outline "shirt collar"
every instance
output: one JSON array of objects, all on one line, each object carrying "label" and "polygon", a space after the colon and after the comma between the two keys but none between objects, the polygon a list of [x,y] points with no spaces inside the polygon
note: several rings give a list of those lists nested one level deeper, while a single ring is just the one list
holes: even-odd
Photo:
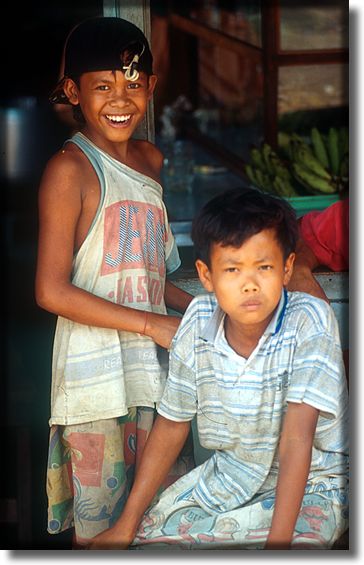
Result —
[{"label": "shirt collar", "polygon": [[[203,340],[214,343],[223,322],[225,314],[218,304],[213,312],[211,317],[201,331],[200,336]],[[275,335],[281,328],[288,300],[288,292],[283,288],[280,300],[275,312],[264,333],[264,335]]]}]

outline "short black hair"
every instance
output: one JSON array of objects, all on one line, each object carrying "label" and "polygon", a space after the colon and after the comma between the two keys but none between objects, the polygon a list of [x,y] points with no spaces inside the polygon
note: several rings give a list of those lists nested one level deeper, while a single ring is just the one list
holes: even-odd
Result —
[{"label": "short black hair", "polygon": [[191,236],[195,247],[196,258],[201,260],[210,267],[210,253],[212,244],[220,244],[224,246],[240,247],[249,238],[266,229],[274,229],[285,260],[295,250],[298,238],[298,228],[296,214],[291,205],[283,198],[265,193],[257,189],[241,187],[234,189],[230,189],[218,195],[205,204],[193,220]]}]

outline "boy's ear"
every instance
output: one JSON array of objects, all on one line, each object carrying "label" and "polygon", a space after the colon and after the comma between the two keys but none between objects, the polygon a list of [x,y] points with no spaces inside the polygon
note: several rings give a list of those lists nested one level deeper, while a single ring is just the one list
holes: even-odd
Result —
[{"label": "boy's ear", "polygon": [[78,88],[74,81],[73,80],[69,78],[65,80],[63,87],[64,92],[72,105],[78,105],[79,101]]},{"label": "boy's ear", "polygon": [[152,97],[157,81],[157,76],[155,75],[150,75],[148,78],[148,100]]},{"label": "boy's ear", "polygon": [[284,270],[284,274],[283,285],[287,286],[290,280],[292,275],[295,257],[295,253],[292,252],[288,257],[285,262]]},{"label": "boy's ear", "polygon": [[196,269],[198,273],[199,278],[204,288],[209,292],[213,292],[214,288],[211,279],[211,274],[208,266],[202,260],[198,259],[195,263]]}]

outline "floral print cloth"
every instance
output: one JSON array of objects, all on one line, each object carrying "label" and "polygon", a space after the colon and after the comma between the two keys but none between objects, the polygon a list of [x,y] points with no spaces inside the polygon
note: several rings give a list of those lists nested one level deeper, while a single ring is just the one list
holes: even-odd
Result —
[{"label": "floral print cloth", "polygon": [[[154,409],[143,407],[129,409],[128,416],[68,426],[55,425],[51,427],[48,461],[47,478],[48,512],[48,532],[52,534],[58,533],[72,527],[75,527],[75,540],[80,546],[102,531],[112,526],[120,514],[130,491],[134,477],[135,469],[144,447],[156,414]],[[185,449],[171,470],[163,486],[165,488],[195,466],[191,450],[187,444]]]}]

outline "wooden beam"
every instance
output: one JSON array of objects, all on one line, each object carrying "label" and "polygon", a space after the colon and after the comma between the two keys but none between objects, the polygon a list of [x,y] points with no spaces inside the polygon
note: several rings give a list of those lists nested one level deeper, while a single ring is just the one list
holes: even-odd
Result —
[{"label": "wooden beam", "polygon": [[349,63],[349,53],[347,49],[332,49],[328,50],[286,51],[281,51],[275,55],[279,66],[315,65],[326,64],[344,64]]},{"label": "wooden beam", "polygon": [[262,38],[263,60],[263,75],[264,79],[263,94],[264,134],[265,141],[275,148],[277,144],[277,137],[278,89],[278,61],[277,54],[280,49],[280,23],[279,0],[270,0],[262,3],[262,12],[261,16],[262,26],[261,36]]},{"label": "wooden beam", "polygon": [[181,16],[175,13],[171,13],[169,17],[170,24],[184,32],[192,35],[211,44],[215,47],[219,47],[227,49],[240,55],[255,60],[258,64],[261,60],[261,49],[258,47],[241,40],[235,38],[219,30],[215,30],[206,25]]}]

